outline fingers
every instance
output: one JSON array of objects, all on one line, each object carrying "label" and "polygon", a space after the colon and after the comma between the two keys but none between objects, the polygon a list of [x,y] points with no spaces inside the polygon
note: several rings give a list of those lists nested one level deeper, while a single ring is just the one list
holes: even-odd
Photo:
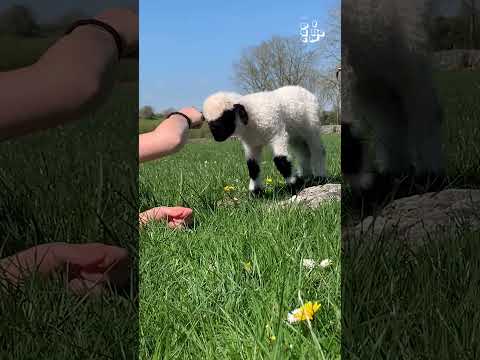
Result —
[{"label": "fingers", "polygon": [[166,221],[169,228],[177,229],[190,224],[193,217],[193,210],[189,208],[179,207],[157,207],[146,211],[140,214],[140,221],[142,225],[146,224],[150,221]]},{"label": "fingers", "polygon": [[128,253],[126,249],[114,246],[111,246],[99,243],[90,243],[86,244],[66,244],[52,248],[55,259],[57,264],[71,264],[77,266],[86,271],[93,271],[99,269],[106,269],[113,264],[128,258]]},{"label": "fingers", "polygon": [[67,263],[74,264],[82,267],[95,266],[103,262],[105,255],[106,245],[95,243],[89,244],[65,244],[52,248],[54,257],[57,263],[63,265]]},{"label": "fingers", "polygon": [[165,209],[169,209],[165,207],[156,207],[151,209],[150,209],[143,212],[139,214],[140,223],[143,225],[153,220],[154,221],[159,221],[165,219],[167,214],[166,215]]},{"label": "fingers", "polygon": [[104,254],[103,261],[94,265],[79,267],[78,271],[69,274],[68,281],[68,288],[78,295],[98,295],[103,293],[110,288],[115,287],[123,287],[129,282],[130,266],[128,253],[125,249],[104,245]]},{"label": "fingers", "polygon": [[105,293],[107,280],[105,274],[91,274],[85,278],[76,278],[69,281],[68,286],[69,290],[76,295],[81,296],[85,295],[92,296],[97,296]]},{"label": "fingers", "polygon": [[[11,283],[17,284],[35,272],[41,275],[46,276],[51,274],[63,267],[68,271],[68,279],[93,281],[92,277],[88,274],[99,274],[104,277],[102,282],[110,281],[116,285],[122,286],[128,281],[129,269],[129,262],[128,251],[122,248],[98,243],[82,244],[52,243],[50,244],[43,244],[26,250],[2,260],[1,264],[2,272]],[[74,281],[72,286],[78,288],[79,284],[78,281]]]},{"label": "fingers", "polygon": [[192,218],[193,210],[188,208],[177,207],[175,208],[169,208],[168,216],[167,219],[168,227],[174,229],[181,229],[186,227],[190,225]]},{"label": "fingers", "polygon": [[164,209],[165,215],[166,213],[167,218],[177,218],[184,219],[191,216],[193,212],[193,210],[189,208],[179,207],[170,207]]}]

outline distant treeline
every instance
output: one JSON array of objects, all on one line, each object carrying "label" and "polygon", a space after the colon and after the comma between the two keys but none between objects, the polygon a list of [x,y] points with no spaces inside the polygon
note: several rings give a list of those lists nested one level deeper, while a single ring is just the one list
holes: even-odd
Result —
[{"label": "distant treeline", "polygon": [[[177,110],[173,108],[168,108],[160,112],[156,112],[154,108],[150,105],[146,105],[139,109],[139,120],[144,120],[151,121],[162,120],[172,112]],[[331,111],[319,111],[319,116],[321,119],[323,125],[334,125],[339,124],[339,120],[337,110]]]},{"label": "distant treeline", "polygon": [[474,9],[470,9],[470,13],[461,16],[447,17],[440,16],[435,18],[431,26],[431,37],[433,44],[434,51],[457,49],[480,49],[480,37],[479,10]]},{"label": "distant treeline", "polygon": [[43,37],[57,34],[61,34],[75,21],[86,16],[79,10],[72,10],[59,17],[50,23],[39,23],[38,21],[29,7],[22,5],[13,5],[0,12],[0,34],[5,35],[4,34],[25,37]]}]

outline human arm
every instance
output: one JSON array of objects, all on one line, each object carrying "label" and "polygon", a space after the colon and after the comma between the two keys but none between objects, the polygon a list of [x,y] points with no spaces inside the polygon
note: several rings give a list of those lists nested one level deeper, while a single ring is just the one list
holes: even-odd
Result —
[{"label": "human arm", "polygon": [[[172,115],[157,126],[153,131],[139,135],[139,158],[141,162],[153,160],[179,151],[185,143],[188,137],[188,123],[184,117],[180,115]],[[198,128],[202,126],[203,120],[202,114],[194,108],[184,108],[178,112],[181,112],[188,116],[192,121],[192,128]]]},{"label": "human arm", "polygon": [[96,293],[102,292],[106,283],[119,286],[123,286],[128,279],[129,267],[128,253],[126,249],[99,243],[78,244],[58,243],[48,243],[32,247],[0,260],[0,280],[5,280],[14,285],[18,285],[28,277],[35,273],[41,276],[46,277],[57,271],[68,270],[67,277],[69,289],[77,293],[82,293],[92,290]]},{"label": "human arm", "polygon": [[177,207],[156,207],[145,211],[139,214],[139,218],[140,226],[144,226],[146,224],[151,221],[165,221],[168,227],[172,229],[176,229],[184,227],[189,225],[192,220],[192,216],[193,212],[191,208]]},{"label": "human arm", "polygon": [[[118,60],[118,51],[112,35],[96,25],[85,25],[77,28],[70,34],[63,37],[45,52],[39,60],[30,66],[7,72],[0,73],[0,140],[55,126],[75,119],[99,105],[113,85],[113,71]],[[110,25],[120,34],[126,49],[124,56],[138,48],[138,16],[129,10],[113,9],[101,14],[96,18]]]}]

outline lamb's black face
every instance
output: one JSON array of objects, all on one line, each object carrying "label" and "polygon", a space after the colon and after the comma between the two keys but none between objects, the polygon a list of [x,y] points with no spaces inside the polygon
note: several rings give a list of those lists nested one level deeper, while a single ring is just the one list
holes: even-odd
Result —
[{"label": "lamb's black face", "polygon": [[216,141],[220,142],[224,141],[230,137],[235,131],[236,126],[235,121],[235,110],[226,110],[221,117],[215,120],[208,123],[211,132],[215,140]]}]

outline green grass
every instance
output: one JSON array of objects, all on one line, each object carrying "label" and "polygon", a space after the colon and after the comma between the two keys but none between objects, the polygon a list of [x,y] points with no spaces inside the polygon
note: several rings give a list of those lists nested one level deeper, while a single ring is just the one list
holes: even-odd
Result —
[{"label": "green grass", "polygon": [[152,131],[153,130],[161,123],[162,119],[146,119],[140,118],[139,121],[139,134],[140,134]]},{"label": "green grass", "polygon": [[[126,247],[132,256],[135,275],[138,242],[137,167],[137,144],[135,115],[138,108],[137,96],[138,87],[135,83],[129,84],[123,83],[116,86],[109,100],[101,109],[70,125],[6,142],[0,143],[0,259],[28,247],[47,242],[63,242],[74,243],[99,242]],[[134,359],[137,353],[138,333],[138,312],[134,274],[132,290],[123,297],[109,295],[96,299],[79,298],[67,293],[60,281],[31,281],[18,291],[0,286],[0,359],[80,359],[95,358]]]},{"label": "green grass", "polygon": [[[457,233],[436,239],[431,238],[422,246],[413,246],[396,237],[372,241],[366,233],[359,242],[343,244],[342,269],[342,358],[354,359],[475,359],[480,352],[479,290],[480,268],[479,232],[473,232],[466,229],[458,229]],[[448,176],[452,181],[451,188],[479,188],[480,151],[478,146],[480,113],[480,71],[457,71],[437,73],[435,78],[445,116],[443,127]],[[343,196],[342,209],[342,227],[349,222],[349,207],[344,207],[347,197]]]},{"label": "green grass", "polygon": [[436,74],[436,82],[445,117],[443,129],[447,167],[448,174],[461,186],[476,187],[480,184],[480,177],[478,169],[480,168],[480,147],[479,143],[480,135],[480,103],[479,99],[480,93],[480,71],[463,70],[463,71],[440,72]]},{"label": "green grass", "polygon": [[[238,141],[220,143],[208,142],[188,144],[184,150],[174,156],[140,166],[140,202],[141,210],[160,205],[184,205],[194,209],[196,219],[192,230],[180,231],[167,230],[163,224],[153,224],[141,231],[140,248],[141,261],[140,266],[140,308],[141,358],[169,359],[284,358],[301,359],[338,358],[340,351],[340,206],[339,202],[328,203],[316,210],[297,208],[286,209],[270,208],[276,200],[286,198],[281,177],[274,168],[270,153],[265,154],[261,165],[264,176],[273,177],[274,183],[267,198],[253,199],[247,194],[248,177],[243,152]],[[300,306],[298,294],[304,301],[317,300],[323,305],[312,325],[312,333],[305,324],[290,326],[285,321],[289,311]],[[325,136],[330,174],[336,178],[339,174],[339,135]],[[309,274],[302,266],[302,258],[320,260],[327,258],[334,260],[333,267],[325,270],[315,269]],[[232,194],[224,194],[224,185],[232,185],[236,188]],[[238,205],[228,201],[231,197],[239,198]],[[251,271],[246,270],[244,263],[252,263]],[[268,341],[273,334],[277,341]]]}]

